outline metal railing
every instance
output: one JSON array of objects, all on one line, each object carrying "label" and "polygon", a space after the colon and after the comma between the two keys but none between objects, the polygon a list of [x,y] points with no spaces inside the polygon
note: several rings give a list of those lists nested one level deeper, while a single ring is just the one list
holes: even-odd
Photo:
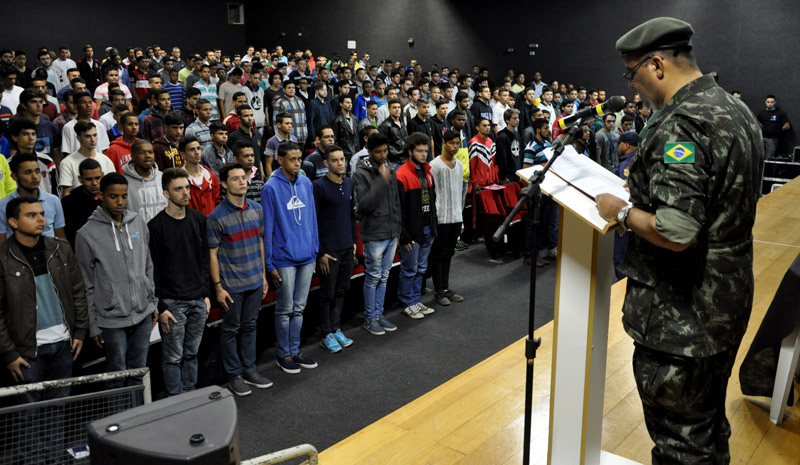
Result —
[{"label": "metal railing", "polygon": [[[149,368],[137,369],[107,373],[0,388],[0,399],[17,396],[19,404],[0,409],[0,465],[48,463],[57,464],[89,464],[86,424],[101,418],[135,407],[138,403],[151,401]],[[74,386],[120,381],[142,376],[142,384],[65,397],[57,397]]]},{"label": "metal railing", "polygon": [[287,461],[298,457],[307,456],[309,458],[300,465],[318,465],[318,454],[316,448],[309,444],[303,444],[297,446],[268,454],[242,462],[241,465],[271,465]]}]

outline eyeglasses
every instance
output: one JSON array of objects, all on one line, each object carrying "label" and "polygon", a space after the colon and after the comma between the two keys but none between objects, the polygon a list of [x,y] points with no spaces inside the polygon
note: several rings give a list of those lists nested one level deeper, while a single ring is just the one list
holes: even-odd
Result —
[{"label": "eyeglasses", "polygon": [[648,55],[637,63],[634,67],[626,71],[623,75],[627,81],[632,81],[635,75],[639,68],[651,59],[654,58],[654,55]]}]

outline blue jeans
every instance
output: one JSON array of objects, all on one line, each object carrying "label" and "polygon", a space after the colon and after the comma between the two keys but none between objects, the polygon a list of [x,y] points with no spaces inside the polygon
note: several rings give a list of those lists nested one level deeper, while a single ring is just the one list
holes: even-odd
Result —
[{"label": "blue jeans", "polygon": [[778,150],[778,145],[779,139],[775,138],[770,138],[764,137],[763,140],[765,148],[765,159],[771,159],[775,158]]},{"label": "blue jeans", "polygon": [[230,380],[240,377],[243,372],[252,372],[256,370],[256,323],[261,304],[262,288],[260,284],[257,288],[240,293],[231,293],[232,303],[228,302],[229,309],[226,313],[223,308],[223,316],[220,334],[220,349],[223,366],[226,376]]},{"label": "blue jeans", "polygon": [[197,353],[201,341],[206,319],[206,307],[203,299],[193,300],[183,300],[163,299],[165,304],[177,322],[169,321],[169,333],[162,332],[162,368],[166,390],[169,395],[175,395],[194,390],[197,379],[198,370]]},{"label": "blue jeans", "polygon": [[388,240],[363,242],[365,262],[364,300],[366,320],[373,320],[382,316],[384,311],[384,302],[386,286],[394,259],[397,245],[397,237]]},{"label": "blue jeans", "polygon": [[[19,425],[14,427],[25,428],[29,439],[17,444],[19,455],[24,458],[24,464],[43,463],[47,460],[59,461],[64,449],[64,404],[39,408],[29,409],[16,413],[12,416]],[[37,346],[36,358],[25,360],[31,365],[27,368],[21,367],[24,384],[72,377],[72,355],[70,340],[66,340]],[[70,387],[53,389],[27,393],[21,396],[23,402],[30,403],[70,396]]]},{"label": "blue jeans", "polygon": [[428,264],[428,258],[430,253],[432,242],[430,227],[426,226],[424,229],[425,238],[423,242],[411,244],[411,249],[409,252],[405,247],[401,246],[400,251],[401,258],[398,297],[402,304],[407,307],[420,303],[421,299],[421,289],[424,277]]},{"label": "blue jeans", "polygon": [[[148,315],[138,324],[122,328],[101,328],[107,357],[106,366],[106,371],[111,372],[137,368],[142,368],[146,366],[147,358],[152,327],[152,315]],[[124,386],[142,385],[142,376],[125,378],[106,382],[106,389],[112,389]]]},{"label": "blue jeans", "polygon": [[281,284],[277,291],[275,314],[275,325],[277,344],[278,357],[287,357],[299,355],[300,337],[303,321],[303,312],[306,305],[310,284],[314,269],[314,264],[310,263],[296,267],[277,267],[281,280]]}]

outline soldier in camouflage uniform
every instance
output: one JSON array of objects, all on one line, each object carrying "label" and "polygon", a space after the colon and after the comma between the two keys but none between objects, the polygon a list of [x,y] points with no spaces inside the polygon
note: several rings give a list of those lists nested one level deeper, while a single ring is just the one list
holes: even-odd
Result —
[{"label": "soldier in camouflage uniform", "polygon": [[642,131],[640,149],[629,166],[630,205],[607,193],[596,198],[600,214],[607,220],[615,219],[632,232],[623,271],[628,277],[623,320],[625,330],[635,340],[633,367],[648,430],[655,444],[652,453],[652,464],[726,464],[730,462],[728,442],[731,432],[725,413],[725,394],[736,353],[747,326],[753,298],[752,235],[764,148],[758,123],[748,108],[717,85],[712,76],[701,74],[692,56],[692,26],[674,18],[657,18],[641,24],[620,38],[616,45],[626,64],[629,83],[656,112]]}]

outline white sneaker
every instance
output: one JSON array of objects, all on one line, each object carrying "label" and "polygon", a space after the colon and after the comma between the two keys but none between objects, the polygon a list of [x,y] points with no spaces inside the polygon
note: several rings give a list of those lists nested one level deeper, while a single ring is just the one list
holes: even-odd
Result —
[{"label": "white sneaker", "polygon": [[426,306],[420,302],[415,305],[415,306],[419,312],[423,315],[428,315],[434,313],[435,311],[434,309]]},{"label": "white sneaker", "polygon": [[547,254],[546,257],[547,258],[557,258],[557,247],[553,247],[555,248],[550,249]]},{"label": "white sneaker", "polygon": [[403,315],[404,314],[412,319],[419,319],[424,318],[423,314],[419,312],[418,308],[416,306],[410,306],[406,307],[403,311]]}]

